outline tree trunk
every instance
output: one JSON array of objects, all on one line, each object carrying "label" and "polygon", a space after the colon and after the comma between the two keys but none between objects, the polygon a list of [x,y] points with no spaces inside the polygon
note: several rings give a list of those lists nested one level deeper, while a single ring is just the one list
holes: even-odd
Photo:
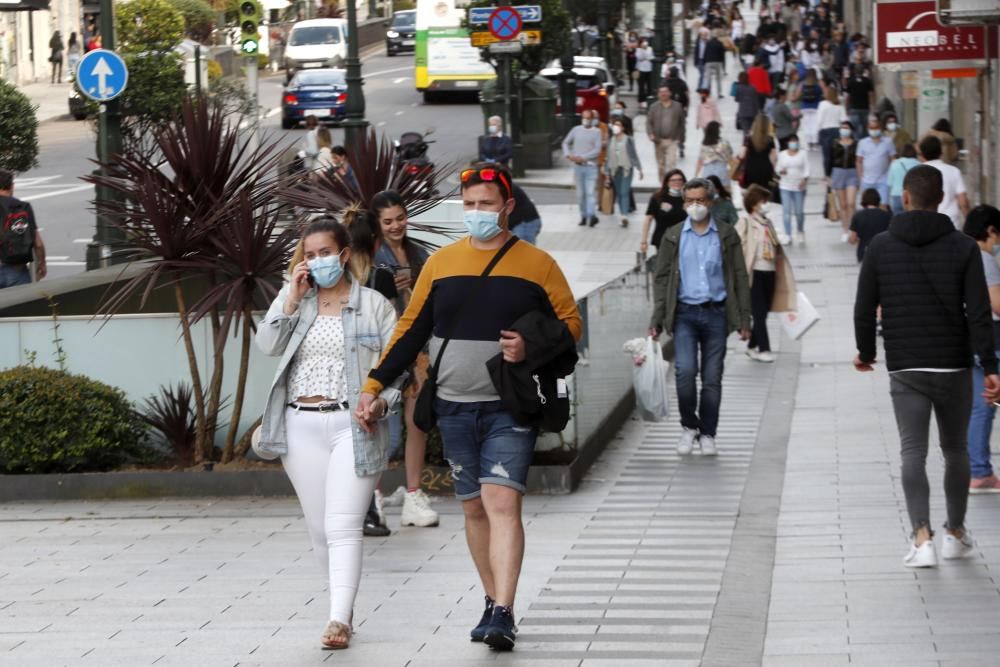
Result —
[{"label": "tree trunk", "polygon": [[214,444],[215,434],[218,430],[222,398],[221,394],[224,376],[224,352],[228,331],[222,331],[218,309],[213,309],[211,315],[211,321],[213,348],[213,369],[209,387],[207,410],[207,418],[205,426],[205,438],[211,440]]},{"label": "tree trunk", "polygon": [[250,307],[244,308],[241,348],[240,366],[236,389],[236,393],[232,408],[229,427],[224,448],[222,461],[227,462],[232,459],[240,422],[246,386],[250,356],[252,315]]},{"label": "tree trunk", "polygon": [[239,459],[243,459],[247,454],[251,446],[253,432],[262,424],[262,417],[258,417],[252,425],[248,429],[237,443],[234,454],[234,458]]},{"label": "tree trunk", "polygon": [[206,449],[204,437],[204,427],[206,423],[206,413],[198,362],[193,343],[191,327],[181,282],[179,279],[174,285],[175,297],[182,329],[182,335],[188,359],[196,410],[196,424],[195,463],[202,463],[210,449]]}]

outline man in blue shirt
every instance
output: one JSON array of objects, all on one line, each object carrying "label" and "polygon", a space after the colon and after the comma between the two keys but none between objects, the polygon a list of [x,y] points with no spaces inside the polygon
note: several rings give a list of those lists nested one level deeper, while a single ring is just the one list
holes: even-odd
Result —
[{"label": "man in blue shirt", "polygon": [[[654,282],[654,310],[650,325],[650,334],[656,337],[664,330],[673,335],[675,347],[675,373],[678,403],[683,431],[677,450],[680,455],[689,455],[698,441],[703,455],[716,455],[715,440],[721,401],[721,387],[727,336],[738,329],[742,340],[749,339],[751,312],[749,283],[739,235],[731,225],[716,222],[709,216],[709,206],[714,195],[714,187],[706,179],[694,178],[683,187],[684,206],[688,216],[684,223],[668,229],[662,238],[658,253]],[[699,401],[697,383],[700,368],[702,387]]]},{"label": "man in blue shirt", "polygon": [[856,167],[861,184],[860,189],[861,193],[870,188],[878,191],[882,203],[888,204],[889,197],[888,173],[890,164],[896,153],[893,141],[882,134],[882,126],[878,116],[873,114],[868,118],[868,136],[859,141],[856,153]]}]

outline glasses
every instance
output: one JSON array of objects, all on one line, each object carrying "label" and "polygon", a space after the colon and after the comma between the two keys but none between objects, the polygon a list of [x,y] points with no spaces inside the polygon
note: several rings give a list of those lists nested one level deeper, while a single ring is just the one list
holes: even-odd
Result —
[{"label": "glasses", "polygon": [[500,170],[490,167],[475,169],[477,168],[464,169],[460,174],[460,179],[463,184],[469,182],[472,178],[476,177],[483,182],[498,182],[502,184],[509,199],[509,197],[512,191],[511,184],[505,175]]}]

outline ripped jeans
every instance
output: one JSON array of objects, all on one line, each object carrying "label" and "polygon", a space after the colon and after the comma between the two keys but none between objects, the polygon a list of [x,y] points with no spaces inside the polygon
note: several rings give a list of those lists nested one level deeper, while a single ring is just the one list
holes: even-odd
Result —
[{"label": "ripped jeans", "polygon": [[525,494],[528,470],[532,460],[537,436],[537,428],[519,426],[511,414],[503,409],[500,401],[462,403],[437,398],[434,405],[440,431],[444,444],[444,454],[450,465],[457,499],[464,501],[479,497],[482,483],[506,486]]}]

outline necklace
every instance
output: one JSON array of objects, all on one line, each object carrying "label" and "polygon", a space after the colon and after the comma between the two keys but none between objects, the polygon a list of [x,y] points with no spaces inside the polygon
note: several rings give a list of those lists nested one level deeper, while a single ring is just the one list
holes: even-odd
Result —
[{"label": "necklace", "polygon": [[324,296],[321,292],[319,296],[321,305],[324,307],[330,307],[332,304],[334,299],[338,299],[341,305],[346,305],[349,301],[349,291],[348,294],[338,296],[332,292],[329,297]]}]

